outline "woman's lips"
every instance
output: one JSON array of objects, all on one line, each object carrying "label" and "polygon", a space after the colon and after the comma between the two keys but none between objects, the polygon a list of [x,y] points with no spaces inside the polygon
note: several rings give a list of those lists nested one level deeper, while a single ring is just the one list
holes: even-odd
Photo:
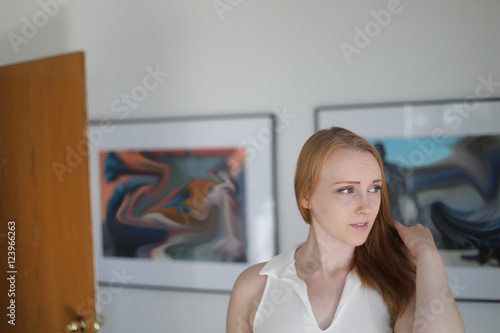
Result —
[{"label": "woman's lips", "polygon": [[366,230],[368,226],[368,222],[363,222],[365,223],[351,224],[349,225],[356,229],[362,231],[362,230]]}]

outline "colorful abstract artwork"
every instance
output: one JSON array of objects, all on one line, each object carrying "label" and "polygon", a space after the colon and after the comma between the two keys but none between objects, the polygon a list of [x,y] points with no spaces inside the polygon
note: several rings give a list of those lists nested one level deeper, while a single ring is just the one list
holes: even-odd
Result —
[{"label": "colorful abstract artwork", "polygon": [[500,300],[500,290],[497,285],[500,280],[500,161],[500,99],[468,99],[461,100],[428,101],[326,106],[315,109],[316,130],[325,129],[335,126],[344,127],[368,139],[378,150],[383,160],[390,204],[393,218],[409,225],[421,223],[430,229],[446,269],[449,281],[464,287],[453,294],[456,299],[469,300]]},{"label": "colorful abstract artwork", "polygon": [[204,149],[189,149],[143,150],[139,151],[121,150],[109,150],[99,152],[100,171],[102,238],[102,246],[103,256],[156,260],[166,259],[171,260],[219,262],[247,262],[247,246],[245,208],[245,152],[243,148],[222,148]]},{"label": "colorful abstract artwork", "polygon": [[430,228],[438,247],[442,249],[479,249],[479,255],[470,258],[484,263],[491,259],[500,259],[500,193],[499,189],[500,177],[500,136],[487,135],[483,136],[470,136],[402,138],[372,139],[371,143],[378,149],[384,161],[389,196],[393,218],[408,224],[421,223]]},{"label": "colorful abstract artwork", "polygon": [[89,155],[93,240],[97,281],[104,284],[115,283],[118,276],[129,276],[128,285],[161,288],[179,288],[191,290],[230,291],[240,273],[249,266],[271,259],[277,252],[274,170],[275,116],[271,114],[250,115],[95,121],[89,125]]}]

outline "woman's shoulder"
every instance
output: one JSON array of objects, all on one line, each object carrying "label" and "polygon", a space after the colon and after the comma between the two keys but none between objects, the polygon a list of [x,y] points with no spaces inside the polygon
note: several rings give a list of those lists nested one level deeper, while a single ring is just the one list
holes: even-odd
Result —
[{"label": "woman's shoulder", "polygon": [[240,274],[235,283],[230,298],[227,319],[227,332],[232,332],[241,331],[239,328],[243,327],[248,328],[247,331],[251,332],[253,318],[251,314],[256,312],[264,291],[267,279],[267,276],[258,274],[266,262],[253,265],[247,268]]},{"label": "woman's shoulder", "polygon": [[255,264],[245,269],[238,277],[233,288],[233,293],[241,289],[247,294],[252,294],[259,291],[264,289],[267,280],[267,276],[258,274],[261,270],[268,262],[263,262],[261,263]]}]

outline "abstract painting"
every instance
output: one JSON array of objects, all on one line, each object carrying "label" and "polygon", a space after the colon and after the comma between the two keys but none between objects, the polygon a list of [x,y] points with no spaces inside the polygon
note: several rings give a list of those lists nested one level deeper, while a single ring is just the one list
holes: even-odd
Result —
[{"label": "abstract painting", "polygon": [[500,301],[500,291],[498,284],[500,277],[500,99],[467,98],[463,100],[328,106],[319,107],[315,111],[315,129],[319,130],[337,126],[346,128],[369,140],[378,150],[383,160],[392,218],[408,225],[419,223],[429,228],[445,264],[449,281],[461,288],[454,288],[454,296],[458,299]]},{"label": "abstract painting", "polygon": [[275,123],[273,114],[251,115],[141,120],[93,121],[88,127],[92,214],[97,277],[99,284],[112,284],[118,276],[130,276],[129,286],[164,288],[199,289],[230,292],[238,275],[248,266],[271,259],[277,252],[274,164],[275,148]]},{"label": "abstract painting", "polygon": [[438,247],[442,249],[479,249],[479,256],[464,256],[465,259],[476,259],[482,263],[500,258],[500,194],[499,187],[500,165],[500,136],[466,136],[444,137],[438,142],[430,137],[426,137],[407,139],[403,138],[375,139],[369,141],[379,150],[383,159],[392,213],[393,218],[409,225],[420,223],[430,228]]},{"label": "abstract painting", "polygon": [[232,262],[246,262],[244,165],[244,150],[236,148],[222,149],[141,151],[100,151],[101,173],[101,204],[103,236],[103,256],[127,257],[132,258],[197,260]]}]

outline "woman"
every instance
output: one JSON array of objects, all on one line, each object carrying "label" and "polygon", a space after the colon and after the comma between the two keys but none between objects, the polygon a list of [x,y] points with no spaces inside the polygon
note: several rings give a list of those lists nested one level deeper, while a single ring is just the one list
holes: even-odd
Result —
[{"label": "woman", "polygon": [[[332,128],[317,132],[305,144],[299,156],[295,178],[295,192],[298,206],[303,218],[310,226],[306,242],[277,256],[267,263],[262,263],[249,267],[237,279],[230,298],[227,321],[227,332],[302,332],[454,332],[465,332],[460,315],[451,293],[444,266],[429,230],[421,225],[407,227],[392,221],[382,163],[377,150],[366,140],[343,128]],[[416,259],[416,265],[410,255]]]}]

